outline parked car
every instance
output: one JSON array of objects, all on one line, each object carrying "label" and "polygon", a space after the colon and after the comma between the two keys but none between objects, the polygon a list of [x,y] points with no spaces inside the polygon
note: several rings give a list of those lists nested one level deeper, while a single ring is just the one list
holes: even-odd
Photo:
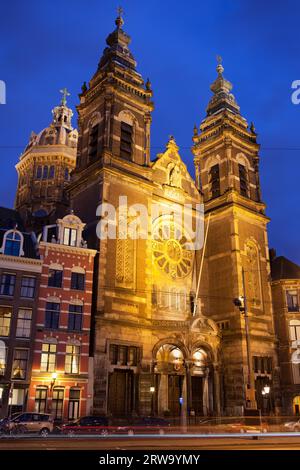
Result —
[{"label": "parked car", "polygon": [[6,427],[9,433],[13,434],[32,433],[38,433],[44,437],[48,436],[53,430],[53,417],[49,414],[38,413],[34,413],[24,412],[26,413],[21,413],[11,419],[6,423]]},{"label": "parked car", "polygon": [[66,435],[73,436],[79,434],[98,434],[103,436],[108,435],[109,431],[109,425],[108,418],[101,416],[86,416],[79,419],[69,423],[63,424],[61,427],[61,433]]},{"label": "parked car", "polygon": [[294,421],[288,422],[284,424],[284,427],[286,431],[292,431],[299,432],[300,430],[300,419],[296,421]]},{"label": "parked car", "polygon": [[137,434],[143,434],[147,433],[152,434],[165,434],[170,428],[170,424],[167,420],[156,417],[148,416],[146,417],[139,417],[129,421],[130,423],[118,426],[116,428],[114,432],[117,433],[125,433],[130,435]]}]

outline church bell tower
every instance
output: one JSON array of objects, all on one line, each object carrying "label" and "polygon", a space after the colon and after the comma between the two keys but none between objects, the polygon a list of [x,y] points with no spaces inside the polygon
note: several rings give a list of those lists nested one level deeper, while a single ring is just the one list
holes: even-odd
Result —
[{"label": "church bell tower", "polygon": [[[200,293],[202,312],[217,322],[222,332],[222,378],[223,412],[236,415],[241,414],[248,408],[262,408],[262,389],[266,384],[270,385],[272,393],[269,405],[273,410],[276,404],[277,369],[269,277],[270,275],[267,227],[269,220],[265,214],[265,205],[262,201],[259,177],[259,146],[253,123],[249,127],[246,119],[240,114],[240,109],[232,92],[232,85],[223,75],[224,70],[220,60],[217,69],[218,76],[211,86],[213,94],[207,108],[207,114],[200,126],[200,131],[195,126],[193,140],[193,150],[197,184],[203,194],[206,220],[210,219],[205,257],[207,275],[204,279]],[[245,321],[245,315],[234,304],[234,298],[247,298],[249,329],[248,336]]]}]

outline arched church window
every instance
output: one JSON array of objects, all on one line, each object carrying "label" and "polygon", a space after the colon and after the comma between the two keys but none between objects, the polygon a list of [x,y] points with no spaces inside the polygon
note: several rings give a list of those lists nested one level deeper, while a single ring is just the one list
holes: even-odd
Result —
[{"label": "arched church window", "polygon": [[47,179],[48,177],[48,167],[46,164],[43,168],[43,172],[42,179]]},{"label": "arched church window", "polygon": [[97,156],[98,141],[99,123],[95,124],[91,127],[89,135],[89,147],[88,152],[89,160],[94,160]]},{"label": "arched church window", "polygon": [[53,179],[55,174],[55,168],[54,166],[50,166],[49,173],[49,179]]},{"label": "arched church window", "polygon": [[127,160],[132,160],[132,155],[133,133],[133,126],[130,124],[123,122],[121,122],[121,128],[120,149],[120,157],[121,157]]},{"label": "arched church window", "polygon": [[3,248],[2,252],[6,255],[13,256],[20,256],[24,254],[22,249],[23,245],[23,237],[21,233],[15,230],[12,230],[8,232],[7,231],[4,237]]},{"label": "arched church window", "polygon": [[239,171],[240,189],[240,194],[245,197],[248,197],[249,195],[248,180],[248,176],[246,166],[239,163],[238,168],[239,166]]},{"label": "arched church window", "polygon": [[66,168],[65,167],[64,176],[65,181],[69,181],[70,177],[69,170],[70,169]]},{"label": "arched church window", "polygon": [[210,168],[209,173],[210,192],[212,198],[216,198],[216,197],[220,196],[220,177],[219,164],[215,164]]},{"label": "arched church window", "polygon": [[37,179],[41,179],[42,177],[42,166],[38,166],[37,169],[36,173],[36,177]]}]

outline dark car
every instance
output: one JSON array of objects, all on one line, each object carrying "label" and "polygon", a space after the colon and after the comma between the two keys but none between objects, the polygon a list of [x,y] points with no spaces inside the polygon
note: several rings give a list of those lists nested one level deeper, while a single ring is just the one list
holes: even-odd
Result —
[{"label": "dark car", "polygon": [[109,427],[108,418],[101,416],[86,416],[67,424],[63,424],[61,428],[61,433],[71,436],[80,434],[87,435],[85,434],[107,435],[109,432]]},{"label": "dark car", "polygon": [[130,435],[137,434],[165,434],[170,428],[170,423],[166,420],[162,418],[149,416],[145,417],[139,417],[135,419],[131,420],[131,422],[117,427],[115,431],[117,433],[126,433]]}]

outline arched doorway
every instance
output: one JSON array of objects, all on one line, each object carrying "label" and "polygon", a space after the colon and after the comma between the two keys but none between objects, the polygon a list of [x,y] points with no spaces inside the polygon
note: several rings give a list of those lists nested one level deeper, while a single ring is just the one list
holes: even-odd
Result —
[{"label": "arched doorway", "polygon": [[191,403],[191,407],[195,413],[196,416],[208,415],[210,411],[210,402],[209,398],[210,392],[210,380],[208,360],[208,356],[206,351],[202,348],[197,348],[193,351],[192,358],[192,366],[190,371],[191,375],[191,389],[190,393],[191,397],[190,401]]},{"label": "arched doorway", "polygon": [[169,414],[172,416],[180,416],[182,410],[186,405],[186,374],[184,353],[180,347],[174,344],[167,343],[160,346],[157,350],[155,356],[155,365],[154,369],[157,394],[156,410],[160,415]]},{"label": "arched doorway", "polygon": [[295,398],[294,396],[293,403],[293,411],[295,415],[299,416],[300,414],[300,396],[296,396]]}]

